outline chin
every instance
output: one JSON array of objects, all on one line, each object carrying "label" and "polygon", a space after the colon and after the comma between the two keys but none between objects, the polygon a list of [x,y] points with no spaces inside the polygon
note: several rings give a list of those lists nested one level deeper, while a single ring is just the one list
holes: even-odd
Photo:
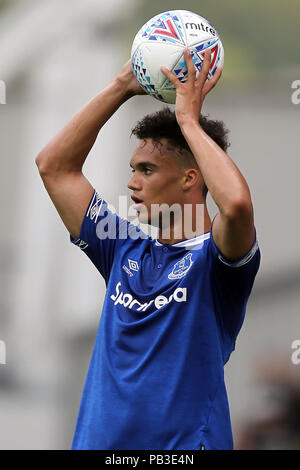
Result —
[{"label": "chin", "polygon": [[144,224],[148,224],[149,223],[148,218],[149,220],[148,215],[148,213],[142,210],[143,211],[138,210],[140,211],[137,211],[137,217],[140,223]]},{"label": "chin", "polygon": [[137,217],[140,224],[150,225],[155,226],[153,222],[155,221],[151,220],[151,217],[147,216],[149,215],[138,211],[137,213]]}]

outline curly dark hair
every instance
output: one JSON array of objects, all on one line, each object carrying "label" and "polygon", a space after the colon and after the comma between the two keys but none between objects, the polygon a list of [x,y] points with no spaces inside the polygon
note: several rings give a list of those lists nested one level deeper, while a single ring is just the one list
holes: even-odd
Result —
[{"label": "curly dark hair", "polygon": [[[177,122],[175,113],[167,106],[152,114],[148,114],[138,122],[132,130],[131,135],[136,136],[139,140],[152,139],[155,145],[159,144],[161,139],[164,138],[168,140],[168,150],[174,151],[180,163],[185,167],[189,166],[198,168],[196,161],[185,139]],[[230,144],[228,141],[228,135],[229,131],[225,128],[223,121],[210,119],[206,116],[200,115],[199,122],[204,131],[226,152]],[[202,191],[205,197],[208,190],[205,184]]]}]

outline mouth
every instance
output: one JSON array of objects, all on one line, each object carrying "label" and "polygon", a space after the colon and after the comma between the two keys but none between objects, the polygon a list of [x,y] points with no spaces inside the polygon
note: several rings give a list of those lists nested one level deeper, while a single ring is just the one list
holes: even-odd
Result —
[{"label": "mouth", "polygon": [[136,204],[139,204],[143,202],[142,200],[134,195],[132,195],[131,198]]},{"label": "mouth", "polygon": [[133,208],[138,211],[142,210],[141,209],[142,204],[143,206],[143,201],[139,198],[134,195],[132,195],[131,198],[135,204],[134,204]]}]

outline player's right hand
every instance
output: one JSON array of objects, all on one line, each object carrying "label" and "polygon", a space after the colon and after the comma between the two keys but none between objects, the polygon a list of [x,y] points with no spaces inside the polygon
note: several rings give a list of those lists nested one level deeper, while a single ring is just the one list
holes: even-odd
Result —
[{"label": "player's right hand", "polygon": [[132,96],[137,95],[145,95],[146,93],[140,85],[137,80],[132,71],[131,59],[129,59],[124,65],[119,73],[117,77],[117,79],[121,85],[125,87],[128,94]]}]

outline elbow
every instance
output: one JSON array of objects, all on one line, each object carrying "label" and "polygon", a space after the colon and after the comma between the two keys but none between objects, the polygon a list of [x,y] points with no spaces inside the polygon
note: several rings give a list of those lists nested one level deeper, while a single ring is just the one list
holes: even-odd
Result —
[{"label": "elbow", "polygon": [[82,167],[76,166],[66,158],[62,155],[52,151],[53,150],[43,150],[35,157],[35,162],[41,176],[42,177],[51,176],[60,174],[71,173],[77,173],[82,172]]},{"label": "elbow", "polygon": [[35,159],[35,162],[38,169],[41,177],[44,177],[55,172],[56,169],[52,161],[50,165],[50,160],[48,155],[42,151],[42,152],[39,153]]},{"label": "elbow", "polygon": [[35,162],[40,174],[44,174],[46,170],[45,161],[45,157],[43,153],[41,152],[40,152],[35,159]]},{"label": "elbow", "polygon": [[253,207],[252,202],[250,197],[241,197],[236,199],[229,205],[229,206],[225,213],[226,217],[230,220],[246,219],[253,218]]}]

